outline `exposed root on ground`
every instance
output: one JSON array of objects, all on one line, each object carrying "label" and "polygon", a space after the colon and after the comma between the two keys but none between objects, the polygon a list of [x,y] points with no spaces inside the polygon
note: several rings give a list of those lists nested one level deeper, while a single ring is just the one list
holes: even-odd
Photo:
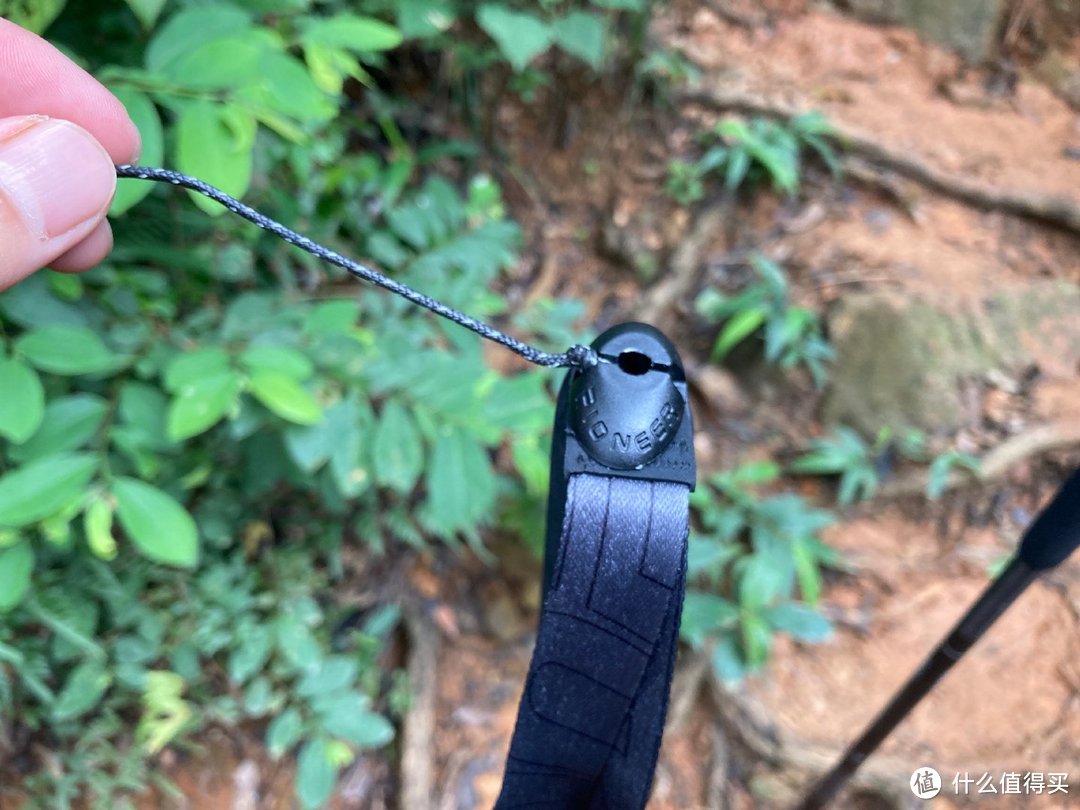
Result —
[{"label": "exposed root on ground", "polygon": [[[879,165],[917,182],[931,190],[981,209],[998,211],[1043,222],[1080,235],[1080,206],[1070,199],[1031,192],[995,189],[986,185],[940,169],[914,156],[883,145],[865,133],[833,121],[835,137],[847,154]],[[732,112],[785,120],[808,110],[783,101],[768,98],[736,88],[720,87],[683,93],[680,102],[723,112]]]},{"label": "exposed root on ground", "polygon": [[[953,470],[946,479],[944,491],[948,491],[970,483],[987,483],[1001,478],[1018,463],[1047,452],[1080,446],[1080,421],[1066,421],[1037,426],[1009,438],[983,455],[978,473],[957,470]],[[880,498],[898,498],[926,493],[930,469],[919,469],[885,483],[878,492]]]},{"label": "exposed root on ground", "polygon": [[440,641],[438,631],[418,607],[405,610],[405,619],[409,648],[407,671],[412,699],[411,706],[402,726],[402,751],[400,763],[400,780],[399,807],[403,810],[430,810],[433,806],[434,767],[433,760],[436,704],[437,698],[437,666]]},{"label": "exposed root on ground", "polygon": [[[682,688],[695,696],[702,687],[716,711],[718,745],[714,745],[714,766],[724,772],[713,773],[708,785],[710,807],[725,807],[729,804],[727,786],[732,768],[732,759],[740,752],[751,767],[759,762],[767,764],[771,772],[761,777],[755,776],[755,784],[765,787],[779,806],[795,801],[838,760],[843,752],[784,737],[769,718],[765,708],[749,697],[728,687],[717,677],[704,654],[683,650],[680,662],[683,678],[697,678],[697,683],[684,682]],[[849,790],[862,795],[870,794],[885,807],[902,810],[913,806],[912,795],[908,789],[907,781],[910,774],[910,764],[876,755],[851,780]],[[853,737],[860,729],[851,729]]]}]

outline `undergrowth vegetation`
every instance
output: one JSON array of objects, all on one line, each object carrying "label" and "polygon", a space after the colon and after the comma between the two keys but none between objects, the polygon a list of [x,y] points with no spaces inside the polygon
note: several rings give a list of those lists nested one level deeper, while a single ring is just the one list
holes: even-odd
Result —
[{"label": "undergrowth vegetation", "polygon": [[[296,756],[296,795],[304,809],[325,805],[343,768],[362,751],[394,744],[395,723],[409,703],[403,677],[382,654],[400,619],[392,598],[362,611],[335,597],[353,548],[372,558],[405,546],[465,545],[485,556],[484,527],[533,528],[546,490],[552,379],[548,372],[498,373],[485,364],[479,339],[380,292],[360,287],[199,197],[123,179],[114,205],[116,248],[110,260],[82,277],[42,272],[0,296],[0,749],[25,752],[37,738],[52,752],[24,781],[38,806],[120,808],[148,784],[170,792],[150,763],[166,746],[189,746],[208,726],[241,727],[261,734],[271,757]],[[580,337],[581,302],[548,300],[515,314],[492,288],[520,251],[520,229],[507,215],[498,181],[485,171],[481,118],[498,105],[490,87],[528,99],[557,57],[592,72],[629,58],[637,74],[671,75],[671,59],[641,51],[649,7],[643,0],[480,4],[461,0],[372,0],[364,3],[300,0],[88,0],[84,3],[0,1],[0,14],[47,34],[119,95],[143,133],[143,164],[164,165],[198,176],[344,253],[368,257],[400,280],[477,317],[512,319],[519,333],[559,350]],[[776,631],[810,641],[827,637],[830,625],[816,611],[823,567],[839,563],[818,536],[833,518],[796,495],[777,494],[780,468],[762,463],[710,477],[697,490],[683,638],[711,650],[719,673],[733,679],[764,664]],[[797,189],[804,148],[832,161],[825,122],[810,116],[786,124],[729,121],[718,126],[697,163],[672,165],[671,192],[689,202],[713,174],[730,188],[766,181],[787,194]],[[766,361],[806,368],[823,383],[829,351],[815,312],[791,305],[782,270],[760,256],[753,261],[759,279],[737,295],[703,295],[698,309],[721,326],[716,358],[753,334],[763,334]],[[473,135],[455,139],[425,122],[424,102],[445,91]],[[822,443],[799,469],[841,473],[852,464]],[[395,82],[395,75],[422,63],[430,95]],[[845,502],[869,487],[862,467],[841,490]]]}]

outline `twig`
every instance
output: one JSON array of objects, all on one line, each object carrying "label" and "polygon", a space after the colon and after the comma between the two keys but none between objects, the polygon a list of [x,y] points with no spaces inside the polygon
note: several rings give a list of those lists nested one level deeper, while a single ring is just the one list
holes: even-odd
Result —
[{"label": "twig", "polygon": [[437,665],[439,638],[437,630],[418,608],[407,608],[405,612],[405,622],[410,648],[407,667],[412,703],[403,723],[400,774],[401,789],[399,807],[403,810],[431,810],[433,805],[433,764],[432,760],[437,692]]},{"label": "twig", "polygon": [[707,207],[697,216],[688,233],[673,253],[670,263],[670,272],[652,289],[648,299],[638,314],[639,319],[648,323],[656,323],[669,312],[676,303],[693,288],[702,264],[703,254],[722,227],[731,210],[730,197],[726,196],[722,200]]},{"label": "twig", "polygon": [[[1080,446],[1080,421],[1064,421],[1034,427],[1009,438],[986,453],[981,460],[978,473],[953,470],[946,479],[943,492],[974,482],[987,483],[1002,477],[1019,462],[1031,457],[1055,450]],[[885,483],[879,491],[879,498],[898,498],[925,493],[929,478],[929,469],[920,469]]]},{"label": "twig", "polygon": [[[1044,222],[1080,235],[1080,207],[1071,199],[1035,193],[995,189],[979,182],[937,168],[913,156],[882,145],[867,134],[845,125],[832,122],[835,138],[848,153],[879,164],[932,190],[985,210],[996,210]],[[714,88],[683,93],[680,102],[713,109],[778,119],[787,119],[807,111],[798,106],[737,89],[727,88]]]}]

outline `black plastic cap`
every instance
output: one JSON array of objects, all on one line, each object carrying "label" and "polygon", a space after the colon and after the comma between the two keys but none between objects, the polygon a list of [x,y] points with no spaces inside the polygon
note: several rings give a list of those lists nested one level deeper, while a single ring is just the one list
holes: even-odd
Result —
[{"label": "black plastic cap", "polygon": [[1066,481],[1050,503],[1037,517],[1022,539],[1018,555],[1032,570],[1041,571],[1055,567],[1068,558],[1080,545],[1080,469],[1077,469]]}]

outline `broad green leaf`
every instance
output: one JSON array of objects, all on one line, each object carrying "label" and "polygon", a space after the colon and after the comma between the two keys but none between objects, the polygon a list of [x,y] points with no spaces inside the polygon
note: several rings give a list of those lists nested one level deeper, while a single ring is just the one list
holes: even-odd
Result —
[{"label": "broad green leaf", "polygon": [[603,21],[596,15],[582,11],[575,11],[552,22],[552,31],[555,43],[564,51],[581,59],[597,71],[602,65],[605,58],[605,39],[606,33]]},{"label": "broad green leaf", "polygon": [[34,556],[29,541],[23,540],[9,546],[0,549],[0,613],[9,611],[20,603],[29,589],[34,565]]},{"label": "broad green leaf", "polygon": [[239,359],[241,364],[251,371],[270,371],[279,372],[298,381],[302,381],[308,379],[314,371],[314,367],[310,359],[299,351],[291,347],[271,345],[256,345],[248,348],[241,354]]},{"label": "broad green leaf", "polygon": [[217,424],[237,403],[242,384],[240,375],[230,369],[181,387],[169,407],[167,419],[167,434],[170,439],[177,441],[199,435]]},{"label": "broad green leaf", "polygon": [[273,688],[268,678],[264,677],[258,677],[253,680],[244,691],[244,711],[250,717],[261,717],[271,710],[277,699],[274,694]]},{"label": "broad green leaf", "polygon": [[[198,177],[234,197],[242,197],[248,189],[252,174],[252,154],[257,124],[250,113],[237,106],[223,106],[207,101],[190,101],[181,106],[176,127],[176,159],[178,170]],[[226,211],[223,207],[200,194],[189,192],[196,204],[209,214],[216,216]]]},{"label": "broad green leaf", "polygon": [[322,123],[332,118],[337,109],[330,96],[320,89],[303,63],[291,55],[279,52],[264,50],[258,59],[259,83],[247,85],[240,90],[240,96],[262,107],[270,109],[303,123]]},{"label": "broad green leaf", "polygon": [[548,50],[553,38],[553,34],[550,25],[530,13],[513,11],[501,5],[485,4],[476,12],[476,20],[479,25],[495,42],[502,54],[515,70],[521,72],[535,57]]},{"label": "broad green leaf", "polygon": [[334,334],[348,334],[355,328],[359,313],[359,307],[356,299],[339,299],[322,302],[313,307],[304,319],[303,328],[304,332],[311,335]]},{"label": "broad green leaf", "polygon": [[455,431],[440,437],[435,445],[427,472],[427,519],[435,530],[445,534],[471,529],[490,512],[495,500],[495,479],[487,453],[472,436],[461,431]]},{"label": "broad green leaf", "polygon": [[305,622],[291,612],[280,616],[275,623],[275,641],[278,649],[293,669],[306,670],[318,665],[322,655],[322,648]]},{"label": "broad green leaf", "polygon": [[145,65],[152,73],[159,73],[177,58],[196,49],[206,42],[208,36],[221,37],[237,34],[249,29],[252,24],[247,13],[228,5],[220,4],[186,9],[172,16],[156,33],[146,50]]},{"label": "broad green leaf", "polygon": [[138,439],[140,445],[152,448],[159,448],[168,444],[167,429],[167,415],[169,402],[165,394],[157,387],[134,381],[128,381],[120,388],[119,413],[125,425]]},{"label": "broad green leaf", "polygon": [[41,458],[24,465],[0,477],[0,527],[18,528],[43,519],[67,506],[82,493],[96,471],[97,461],[92,455],[65,453]]},{"label": "broad green leaf", "polygon": [[88,328],[56,325],[33,329],[19,337],[15,343],[16,351],[40,370],[60,375],[75,375],[97,373],[116,368],[122,359],[108,349],[97,333]]},{"label": "broad green leaf", "polygon": [[199,90],[239,90],[260,80],[260,62],[265,50],[273,46],[266,41],[265,31],[246,31],[232,36],[213,36],[196,48],[172,61],[163,72],[166,79]]},{"label": "broad green leaf", "polygon": [[78,718],[97,706],[105,692],[111,684],[113,678],[105,669],[105,663],[102,659],[94,658],[86,661],[72,671],[51,709],[51,717],[54,722],[64,722]]},{"label": "broad green leaf", "polygon": [[40,328],[46,326],[85,326],[90,321],[83,309],[61,300],[53,294],[45,273],[35,273],[0,295],[0,311],[7,320],[26,329]]},{"label": "broad green leaf", "polygon": [[344,740],[361,749],[366,749],[382,747],[391,741],[395,736],[393,726],[385,717],[362,707],[357,700],[357,706],[349,711],[330,714],[323,717],[323,728],[326,732]]},{"label": "broad green leaf", "polygon": [[373,443],[373,466],[377,482],[403,493],[411,490],[420,474],[423,463],[423,451],[420,436],[413,418],[397,399],[391,399],[385,405],[376,428]]},{"label": "broad green leaf", "polygon": [[726,683],[733,684],[737,683],[745,677],[746,669],[733,636],[727,635],[717,641],[713,654],[712,661],[713,667],[718,676]]},{"label": "broad green leaf", "polygon": [[[142,145],[140,160],[141,165],[158,166],[162,164],[164,143],[162,123],[156,107],[150,97],[141,91],[126,85],[118,84],[110,88],[115,96],[122,102],[139,131]],[[153,189],[154,184],[136,179],[118,179],[116,191],[110,210],[110,216],[118,216],[130,209],[147,196]],[[130,4],[150,5],[161,4],[164,0],[128,0]],[[143,23],[148,26],[153,23]]]},{"label": "broad green leaf", "polygon": [[287,421],[302,425],[310,425],[318,422],[322,415],[322,410],[314,396],[299,384],[295,379],[279,372],[267,371],[257,371],[250,377],[249,386],[252,394],[271,411]]},{"label": "broad green leaf", "polygon": [[230,680],[235,684],[242,684],[263,669],[271,654],[273,639],[269,628],[265,623],[247,622],[238,627],[237,640],[230,654],[227,667]]},{"label": "broad green leaf", "polygon": [[298,742],[304,730],[304,725],[302,717],[297,709],[290,707],[275,718],[269,725],[266,733],[265,744],[272,759],[278,759]]},{"label": "broad green leaf", "polygon": [[183,506],[167,493],[136,479],[120,477],[114,481],[112,491],[117,503],[116,515],[126,534],[144,556],[156,562],[174,566],[191,567],[196,563],[198,556],[198,537],[195,522]]},{"label": "broad green leaf", "polygon": [[718,629],[733,626],[738,620],[739,612],[737,606],[731,602],[716,595],[695,590],[690,590],[686,592],[679,634],[692,646],[699,647],[704,643],[707,637]]},{"label": "broad green leaf", "polygon": [[164,377],[165,386],[169,391],[177,392],[183,386],[194,384],[228,369],[230,365],[229,355],[218,346],[209,346],[178,354],[167,366]]},{"label": "broad green leaf", "polygon": [[338,767],[332,759],[328,741],[321,736],[310,740],[301,748],[298,758],[295,782],[297,796],[304,810],[318,810],[330,799],[337,781]]},{"label": "broad green leaf", "polygon": [[20,26],[38,34],[43,33],[64,8],[67,0],[23,0],[23,2],[14,2],[14,0],[6,0],[0,3],[0,16]]},{"label": "broad green leaf", "polygon": [[[128,5],[139,20],[145,30],[152,30],[159,16],[165,5],[166,0],[126,0]],[[158,165],[157,162],[148,161],[149,165]],[[145,158],[145,150],[143,155]]]},{"label": "broad green leaf", "polygon": [[304,44],[313,43],[324,46],[344,48],[358,52],[371,52],[389,50],[397,47],[402,41],[402,36],[396,28],[378,19],[344,13],[326,18],[310,18],[303,30],[302,39]]},{"label": "broad green leaf", "polygon": [[762,613],[765,620],[775,629],[789,634],[798,640],[810,642],[821,642],[831,637],[833,630],[831,623],[818,612],[804,605],[789,602],[779,604],[768,608]]},{"label": "broad green leaf", "polygon": [[297,684],[296,693],[302,697],[309,697],[328,694],[344,689],[352,687],[356,680],[358,672],[356,662],[343,656],[329,656],[322,661],[319,667],[308,672]]},{"label": "broad green leaf", "polygon": [[42,423],[45,409],[44,392],[40,379],[35,371],[18,360],[13,360],[0,357],[0,435],[17,444],[24,442],[32,436]]},{"label": "broad green leaf", "polygon": [[25,444],[11,448],[11,458],[21,463],[71,450],[77,450],[92,438],[102,426],[108,406],[102,398],[93,394],[73,394],[50,402],[45,408],[45,415],[37,432]]},{"label": "broad green leaf", "polygon": [[452,0],[396,0],[397,24],[403,36],[409,39],[434,36],[448,29],[456,20],[457,10]]}]

